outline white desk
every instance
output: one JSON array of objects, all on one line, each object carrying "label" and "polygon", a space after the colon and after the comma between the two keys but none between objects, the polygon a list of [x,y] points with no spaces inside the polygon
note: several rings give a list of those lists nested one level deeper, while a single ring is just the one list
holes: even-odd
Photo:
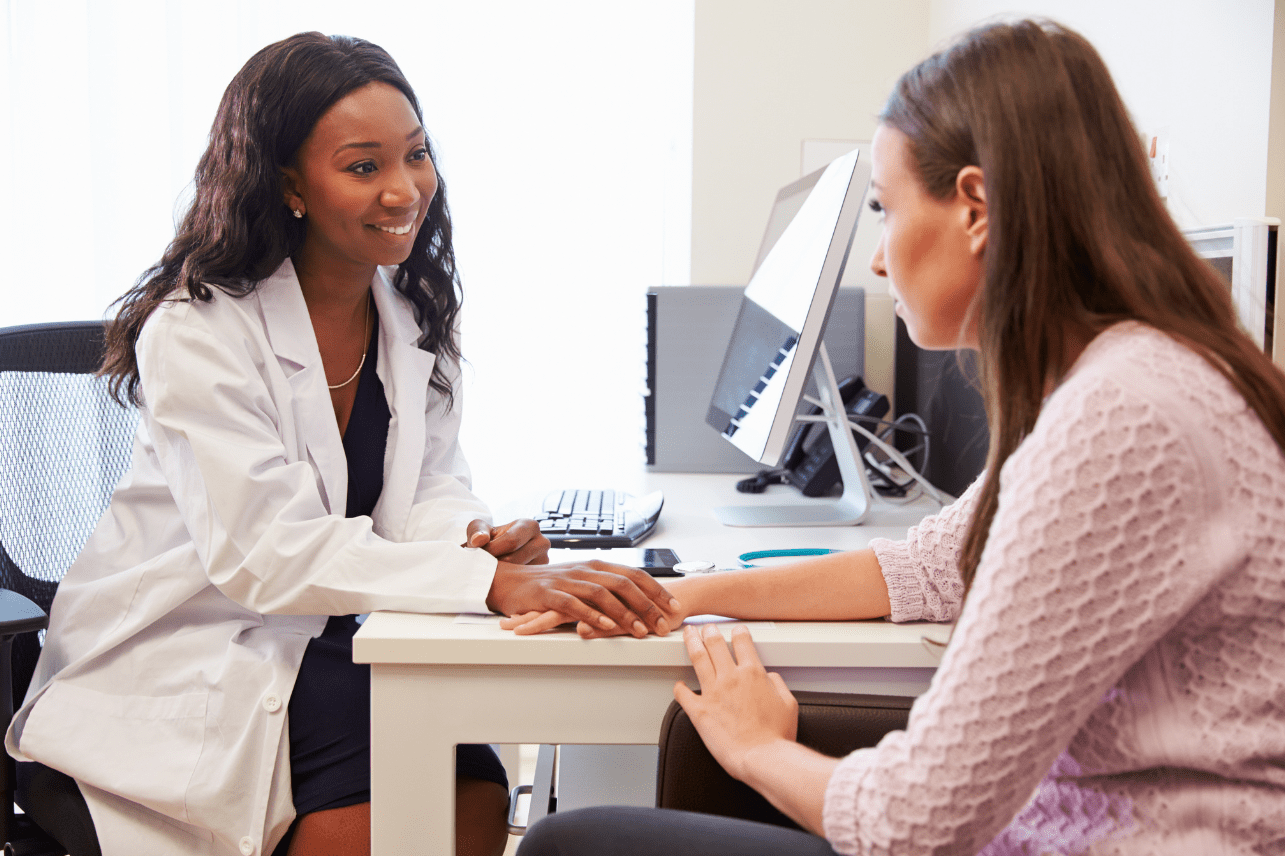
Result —
[{"label": "white desk", "polygon": [[[570,632],[521,639],[490,625],[459,624],[454,617],[386,613],[371,615],[354,639],[354,660],[372,664],[372,847],[376,856],[395,854],[450,854],[453,850],[454,746],[459,743],[565,743],[654,744],[676,680],[695,680],[679,637],[583,641]],[[764,664],[781,674],[792,688],[917,695],[926,688],[938,657],[922,640],[927,635],[944,641],[946,627],[872,622],[849,623],[752,623]],[[873,527],[735,530],[720,526],[709,507],[737,501],[728,476],[646,475],[635,489],[664,489],[667,505],[649,545],[674,548],[682,558],[707,559],[725,567],[743,550],[809,546],[858,548],[877,536],[901,537],[907,525],[935,508],[926,504],[915,509],[878,509]],[[783,494],[741,498],[768,503],[782,501]]]}]

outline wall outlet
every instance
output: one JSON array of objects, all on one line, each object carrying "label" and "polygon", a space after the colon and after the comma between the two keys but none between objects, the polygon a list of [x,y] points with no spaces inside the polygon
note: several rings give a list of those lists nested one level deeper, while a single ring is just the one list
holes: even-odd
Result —
[{"label": "wall outlet", "polygon": [[1165,200],[1169,194],[1170,162],[1170,152],[1169,135],[1166,129],[1150,136],[1147,148],[1152,177],[1160,197]]}]

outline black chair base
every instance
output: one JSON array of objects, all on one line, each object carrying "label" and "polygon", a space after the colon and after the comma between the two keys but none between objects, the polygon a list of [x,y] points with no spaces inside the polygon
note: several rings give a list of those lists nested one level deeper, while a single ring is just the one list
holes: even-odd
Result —
[{"label": "black chair base", "polygon": [[17,815],[13,822],[11,839],[4,844],[3,856],[67,856],[68,850],[46,834],[31,819],[24,815]]}]

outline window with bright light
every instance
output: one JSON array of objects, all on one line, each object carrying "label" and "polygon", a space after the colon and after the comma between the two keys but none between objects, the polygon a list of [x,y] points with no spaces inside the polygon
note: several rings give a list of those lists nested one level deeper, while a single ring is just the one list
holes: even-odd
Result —
[{"label": "window with bright light", "polygon": [[385,2],[372,6],[333,2],[58,2],[7,0],[0,37],[0,158],[7,166],[0,180],[0,257],[6,259],[0,325],[97,317],[159,257],[171,236],[223,88],[258,48],[302,29],[356,35],[380,44],[398,61],[420,97],[452,207],[463,290],[465,444],[480,495],[494,503],[512,499],[512,479],[608,485],[615,475],[640,471],[644,293],[650,285],[686,283],[690,266],[693,0],[659,0],[647,3],[557,2]]}]

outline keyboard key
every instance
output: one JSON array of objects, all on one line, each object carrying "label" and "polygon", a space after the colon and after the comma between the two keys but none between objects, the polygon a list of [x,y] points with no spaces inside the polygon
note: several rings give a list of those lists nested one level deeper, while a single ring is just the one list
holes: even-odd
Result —
[{"label": "keyboard key", "polygon": [[554,490],[545,496],[541,511],[536,513],[540,528],[554,546],[583,547],[619,547],[635,545],[653,529],[663,501],[659,492],[640,497],[612,490]]}]

